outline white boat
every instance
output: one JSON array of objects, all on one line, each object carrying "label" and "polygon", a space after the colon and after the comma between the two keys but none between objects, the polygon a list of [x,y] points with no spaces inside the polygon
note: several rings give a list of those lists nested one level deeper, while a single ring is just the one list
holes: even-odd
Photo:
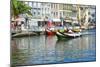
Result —
[{"label": "white boat", "polygon": [[79,31],[78,33],[62,33],[66,36],[71,37],[78,37],[82,35]]},{"label": "white boat", "polygon": [[70,31],[66,33],[56,32],[57,37],[60,38],[58,37],[63,38],[73,38],[81,36],[83,34],[80,32],[74,32]]}]

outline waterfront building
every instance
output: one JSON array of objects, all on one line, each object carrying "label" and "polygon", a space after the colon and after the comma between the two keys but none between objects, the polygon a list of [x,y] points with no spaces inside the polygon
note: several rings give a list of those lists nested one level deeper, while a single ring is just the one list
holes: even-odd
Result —
[{"label": "waterfront building", "polygon": [[88,25],[92,23],[93,21],[93,23],[96,22],[95,19],[96,14],[95,11],[96,13],[95,8],[94,6],[86,5],[80,5],[82,6],[78,5],[77,6],[77,10],[78,12],[77,17],[78,15],[78,20],[81,26],[85,28],[88,28]]},{"label": "waterfront building", "polygon": [[55,19],[56,17],[56,19],[60,18],[59,11],[59,4],[55,3],[51,3],[51,17]]},{"label": "waterfront building", "polygon": [[35,19],[42,19],[46,17],[50,17],[51,12],[50,3],[38,2],[32,1],[28,1],[24,3],[28,5],[31,7],[32,7],[31,12],[33,16],[32,18]]},{"label": "waterfront building", "polygon": [[68,4],[64,4],[52,3],[48,3],[44,2],[46,3],[42,2],[37,2],[31,1],[33,2],[30,1],[26,1],[28,2],[24,2],[33,8],[31,10],[33,17],[33,18],[37,19],[38,17],[39,19],[47,17],[52,19],[57,18],[64,17],[62,18],[69,17],[76,17],[76,13],[77,15],[76,11],[77,13],[76,8],[77,7],[72,6],[74,5]]},{"label": "waterfront building", "polygon": [[31,1],[28,1],[24,3],[28,5],[31,7],[32,7],[31,12],[33,16],[31,17],[35,19],[40,19],[41,17],[41,13],[42,15],[41,10],[41,3],[40,2],[36,2],[32,1],[31,3]]},{"label": "waterfront building", "polygon": [[67,17],[71,18],[75,18],[77,14],[77,11],[75,6],[71,4],[59,4],[59,10],[60,16],[66,18]]},{"label": "waterfront building", "polygon": [[50,5],[52,4],[48,3],[41,3],[41,15],[42,13],[41,18],[46,18],[46,17],[50,18],[51,16],[51,10]]},{"label": "waterfront building", "polygon": [[[41,21],[49,20],[53,20],[54,22],[58,21],[56,22],[62,22],[61,19],[62,17],[63,20],[67,20],[67,22],[72,22],[74,20],[80,24],[81,25],[85,25],[83,24],[87,25],[89,21],[89,18],[91,17],[94,22],[95,20],[94,21],[95,17],[90,16],[96,14],[95,13],[94,8],[95,7],[91,7],[86,5],[78,5],[68,4],[56,3],[42,2],[28,1],[24,3],[27,4],[32,7],[31,12],[33,16],[32,15],[32,19],[37,19],[37,21],[40,20],[38,21],[43,20]],[[36,25],[46,24],[45,23],[41,22],[40,22]]]},{"label": "waterfront building", "polygon": [[91,21],[94,23],[96,23],[96,7],[95,6],[91,6],[90,9]]},{"label": "waterfront building", "polygon": [[63,17],[63,4],[59,4],[59,11],[60,17]]}]

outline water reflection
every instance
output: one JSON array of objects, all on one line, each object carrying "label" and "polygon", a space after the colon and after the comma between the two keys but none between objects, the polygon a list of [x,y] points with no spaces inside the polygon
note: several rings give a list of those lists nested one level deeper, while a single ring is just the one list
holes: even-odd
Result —
[{"label": "water reflection", "polygon": [[12,64],[18,65],[22,65],[37,64],[53,63],[56,63],[71,62],[76,61],[94,61],[95,59],[95,35],[88,35],[81,37],[68,40],[60,40],[62,41],[57,40],[57,37],[55,36],[49,36],[41,35],[39,36],[28,37],[18,38],[14,38],[12,41]]},{"label": "water reflection", "polygon": [[[84,37],[72,39],[68,41],[65,41],[61,42],[63,41],[58,41],[55,48],[56,48],[56,53],[58,58],[57,58],[57,59],[63,62],[67,62],[78,61],[90,61],[95,60],[95,42],[94,38],[91,38],[91,36],[84,36]],[[63,59],[58,59],[59,58],[61,58]]]}]

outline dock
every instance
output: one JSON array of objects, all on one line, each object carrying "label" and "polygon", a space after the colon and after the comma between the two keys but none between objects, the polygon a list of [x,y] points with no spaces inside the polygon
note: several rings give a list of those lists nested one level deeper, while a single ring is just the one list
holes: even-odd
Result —
[{"label": "dock", "polygon": [[22,33],[17,33],[12,35],[12,37],[21,37],[30,36],[39,35],[37,33],[31,32],[20,32]]}]

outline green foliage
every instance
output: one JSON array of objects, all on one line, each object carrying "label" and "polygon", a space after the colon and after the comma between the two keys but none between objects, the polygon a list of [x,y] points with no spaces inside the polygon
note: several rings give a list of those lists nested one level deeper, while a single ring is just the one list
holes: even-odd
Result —
[{"label": "green foliage", "polygon": [[11,0],[11,15],[14,17],[16,17],[20,14],[25,14],[32,15],[30,11],[31,9],[31,7],[27,5],[23,2],[15,0]]}]

